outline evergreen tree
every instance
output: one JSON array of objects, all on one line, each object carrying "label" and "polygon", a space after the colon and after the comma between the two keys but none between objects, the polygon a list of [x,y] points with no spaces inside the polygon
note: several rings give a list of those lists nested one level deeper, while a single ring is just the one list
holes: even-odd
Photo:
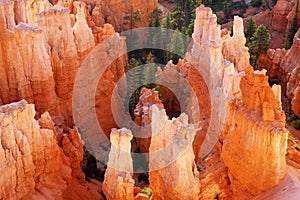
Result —
[{"label": "evergreen tree", "polygon": [[135,11],[133,10],[132,5],[130,9],[128,12],[126,12],[124,17],[123,18],[124,22],[123,23],[124,25],[128,25],[130,30],[131,29],[136,28],[136,23],[141,21],[141,16],[140,18],[141,12],[139,9]]},{"label": "evergreen tree", "polygon": [[270,34],[267,28],[263,25],[259,25],[253,35],[250,39],[251,40],[250,45],[250,55],[251,53],[250,61],[252,65],[256,69],[257,65],[256,67],[257,60],[259,56],[261,53],[265,53],[268,49],[270,45],[270,38],[271,40]]},{"label": "evergreen tree", "polygon": [[131,91],[135,89],[141,85],[142,81],[141,77],[142,75],[141,68],[138,66],[141,65],[140,61],[134,58],[131,58],[129,61],[128,66],[128,70],[130,70],[126,73],[127,77],[128,87]]},{"label": "evergreen tree", "polygon": [[132,57],[129,61],[128,66],[128,70],[129,70],[126,74],[128,90],[129,94],[127,94],[132,96],[127,96],[126,102],[125,103],[125,107],[127,107],[126,105],[128,105],[129,111],[133,117],[133,113],[135,106],[137,103],[139,99],[140,93],[139,87],[142,85],[142,68],[138,66],[141,64],[137,59],[133,58]]},{"label": "evergreen tree", "polygon": [[149,27],[160,27],[161,25],[161,19],[160,19],[162,11],[161,13],[161,10],[158,8],[156,8],[153,12],[150,20]]},{"label": "evergreen tree", "polygon": [[169,29],[173,29],[173,23],[174,23],[172,19],[171,13],[169,12],[168,12],[165,19],[163,26],[164,28]]},{"label": "evergreen tree", "polygon": [[143,72],[144,75],[143,80],[143,85],[146,87],[151,87],[149,88],[155,87],[155,77],[156,69],[154,61],[154,56],[151,52],[147,55],[147,59],[146,61],[147,65],[145,65]]},{"label": "evergreen tree", "polygon": [[247,21],[246,26],[245,35],[247,42],[247,46],[249,46],[250,41],[251,43],[250,39],[253,35],[255,32],[257,28],[257,27],[253,18],[251,18]]},{"label": "evergreen tree", "polygon": [[[180,57],[181,58],[182,58],[181,55],[184,55],[186,49],[185,48],[185,43],[183,39],[181,34],[175,32],[172,37],[171,41],[169,45],[170,52],[167,52],[167,60],[173,60],[174,63],[177,63]],[[178,52],[180,55],[175,54],[174,52]],[[176,30],[176,31],[180,32],[177,30]]]},{"label": "evergreen tree", "polygon": [[292,29],[288,28],[285,30],[284,39],[284,45],[283,45],[285,49],[290,49],[293,42],[293,38],[291,34],[291,30]]}]

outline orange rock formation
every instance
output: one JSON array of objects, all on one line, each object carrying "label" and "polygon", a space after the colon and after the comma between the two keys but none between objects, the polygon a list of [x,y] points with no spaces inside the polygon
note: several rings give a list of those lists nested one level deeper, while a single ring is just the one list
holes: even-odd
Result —
[{"label": "orange rock formation", "polygon": [[[275,85],[273,89],[268,86],[267,77],[263,72],[253,71],[249,64],[249,55],[244,46],[245,42],[242,23],[241,19],[235,17],[234,28],[234,34],[232,38],[227,35],[221,35],[220,27],[216,23],[216,19],[209,8],[201,7],[197,9],[196,21],[200,24],[195,26],[193,37],[195,44],[191,51],[189,59],[192,64],[198,67],[203,66],[200,55],[205,55],[202,51],[207,52],[207,56],[214,61],[207,73],[210,76],[212,83],[208,81],[208,86],[212,99],[212,105],[218,114],[216,116],[212,111],[210,126],[221,126],[222,137],[219,152],[224,163],[228,170],[230,185],[230,190],[232,190],[236,198],[248,198],[263,192],[279,184],[286,174],[286,165],[285,156],[287,144],[287,132],[285,128],[285,116],[281,108],[280,87]],[[226,195],[226,183],[220,190]],[[205,188],[200,194],[206,195]],[[269,141],[267,147],[263,142]],[[261,174],[260,180],[257,176],[257,173]],[[270,152],[265,155],[260,152]],[[236,43],[237,47],[231,49]],[[202,164],[207,167],[207,162]],[[228,64],[228,60],[234,64]],[[207,134],[213,134],[209,130]],[[207,157],[213,157],[210,153]],[[212,183],[206,187],[212,187]],[[219,151],[212,151],[216,154]],[[200,171],[200,176],[204,173]],[[218,182],[222,186],[222,181]],[[235,43],[231,45],[231,41]],[[226,179],[226,175],[222,179]]]},{"label": "orange rock formation", "polygon": [[151,90],[144,88],[141,90],[141,94],[140,99],[134,111],[135,121],[135,125],[138,126],[136,130],[137,131],[141,130],[138,127],[143,127],[142,131],[144,132],[140,133],[139,134],[144,137],[142,138],[136,137],[137,144],[139,148],[142,153],[148,153],[151,141],[151,114],[152,110],[151,109],[152,105],[156,105],[159,109],[163,109],[164,107],[160,100],[158,96],[158,92],[154,90]]},{"label": "orange rock formation", "polygon": [[[74,197],[79,196],[87,198],[100,198],[100,194],[95,191],[87,189],[85,177],[80,168],[80,163],[83,158],[83,145],[77,130],[72,130],[68,133],[57,132],[51,119],[48,113],[43,114],[38,122],[34,118],[35,114],[34,105],[28,103],[24,100],[19,102],[6,105],[0,107],[0,122],[1,144],[0,150],[1,164],[2,168],[0,172],[1,187],[0,192],[0,199],[39,199],[43,198],[48,199],[79,199]],[[72,189],[68,187],[74,183],[76,183]],[[77,186],[80,190],[74,190]]]},{"label": "orange rock formation", "polygon": [[105,195],[108,200],[122,199],[127,200],[132,200],[134,197],[134,181],[131,176],[131,174],[133,171],[133,165],[131,156],[130,152],[131,148],[131,144],[130,142],[133,137],[131,131],[127,129],[122,129],[118,130],[113,128],[110,136],[111,146],[111,150],[109,156],[108,167],[105,173],[105,179],[103,183],[103,190]]},{"label": "orange rock formation", "polygon": [[298,116],[300,116],[300,97],[299,99],[300,93],[299,84],[300,56],[299,52],[300,40],[298,34],[295,34],[294,41],[292,46],[290,50],[278,49],[274,50],[270,48],[267,53],[260,56],[258,64],[260,69],[267,69],[267,74],[273,79],[277,79],[281,83],[284,93],[291,102],[291,110]]},{"label": "orange rock formation", "polygon": [[199,187],[198,172],[196,168],[194,154],[192,144],[196,131],[196,126],[188,124],[188,118],[186,114],[182,114],[176,119],[168,120],[165,110],[159,110],[157,106],[153,104],[152,108],[151,121],[152,136],[149,151],[149,176],[150,186],[153,191],[153,199],[198,199],[199,197]]}]

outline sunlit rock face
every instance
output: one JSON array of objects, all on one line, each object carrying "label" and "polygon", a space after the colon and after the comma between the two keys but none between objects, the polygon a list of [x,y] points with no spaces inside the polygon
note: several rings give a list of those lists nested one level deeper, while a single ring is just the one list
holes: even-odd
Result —
[{"label": "sunlit rock face", "polygon": [[[43,114],[37,122],[34,118],[35,114],[34,105],[30,104],[23,100],[19,102],[6,105],[0,107],[0,130],[1,144],[0,149],[1,167],[0,180],[1,184],[0,195],[0,199],[69,199],[77,195],[87,198],[100,198],[99,194],[93,190],[88,191],[85,185],[85,177],[80,168],[80,163],[83,158],[83,145],[77,130],[72,130],[68,133],[63,134],[55,130],[54,124],[48,113]],[[65,195],[68,190],[69,198]],[[68,188],[72,184],[74,188]],[[75,187],[79,191],[73,191]]]},{"label": "sunlit rock face", "polygon": [[103,191],[106,196],[108,200],[122,199],[126,200],[130,200],[134,199],[134,181],[131,176],[133,169],[133,165],[131,156],[130,152],[131,148],[131,141],[133,137],[131,131],[127,129],[112,129],[110,136],[111,146],[111,150],[109,156],[109,160],[107,165],[108,167],[105,173],[105,179],[103,183]]},{"label": "sunlit rock face", "polygon": [[194,156],[192,145],[193,140],[196,133],[196,126],[188,124],[188,118],[186,114],[182,114],[176,119],[169,120],[164,110],[159,110],[157,106],[153,105],[151,109],[152,111],[152,120],[151,124],[152,134],[151,142],[149,152],[149,176],[150,186],[153,191],[153,199],[199,199],[199,187],[198,172],[195,165]]},{"label": "sunlit rock face", "polygon": [[55,105],[56,101],[55,86],[51,65],[50,58],[45,47],[45,43],[43,39],[43,33],[41,29],[37,27],[22,23],[18,24],[12,32],[4,27],[6,26],[1,19],[1,39],[1,50],[0,72],[2,77],[0,93],[1,103],[5,104],[23,99],[27,100],[31,103],[35,103],[37,108],[41,113],[46,111],[55,112]]},{"label": "sunlit rock face", "polygon": [[268,190],[280,183],[286,175],[286,162],[285,157],[287,145],[287,136],[288,132],[285,128],[285,115],[281,109],[280,100],[281,92],[277,85],[271,89],[268,84],[266,75],[250,72],[251,74],[242,77],[240,84],[242,95],[242,101],[231,105],[231,114],[228,120],[228,127],[226,135],[223,141],[222,154],[221,154],[225,164],[229,169],[229,174],[232,184],[245,190],[254,195]]},{"label": "sunlit rock face", "polygon": [[[196,162],[200,159],[198,157],[201,145],[205,137],[205,134],[209,125],[209,120],[211,111],[210,98],[208,89],[206,83],[196,67],[191,64],[187,59],[180,59],[178,63],[175,65],[171,62],[168,63],[164,70],[156,77],[159,82],[164,84],[173,90],[167,90],[163,87],[160,87],[159,91],[162,95],[164,100],[163,103],[168,114],[168,109],[178,112],[185,112],[189,117],[189,122],[191,123],[198,124],[199,129],[197,131],[193,144],[193,148],[195,155]],[[172,77],[172,81],[168,82],[171,79],[166,77]],[[178,105],[175,100],[175,97],[178,101]]]},{"label": "sunlit rock face", "polygon": [[[268,78],[264,72],[253,71],[249,63],[249,54],[245,46],[245,39],[242,31],[243,27],[241,19],[237,17],[234,19],[233,36],[231,37],[227,34],[223,34],[216,22],[216,18],[212,13],[210,9],[202,6],[197,9],[196,14],[195,29],[193,35],[194,45],[187,58],[191,63],[197,67],[203,66],[200,56],[207,55],[212,62],[206,76],[210,77],[208,84],[209,91],[213,97],[218,97],[211,99],[212,107],[212,112],[210,126],[216,127],[220,126],[219,134],[221,132],[220,145],[219,149],[208,155],[209,159],[214,154],[220,153],[223,161],[228,170],[229,179],[228,186],[219,180],[219,190],[223,196],[230,195],[225,188],[229,187],[235,197],[248,198],[263,192],[279,184],[286,174],[286,163],[285,156],[286,150],[287,132],[285,128],[285,115],[281,108],[280,86],[275,86],[271,89],[267,82]],[[213,188],[214,184],[207,180],[207,188]],[[205,196],[209,191],[204,188],[200,195]],[[217,135],[217,132],[211,132],[208,130],[207,134]],[[202,166],[209,166],[208,162],[203,162]],[[200,170],[200,176],[206,172]],[[214,116],[214,112],[219,113]],[[202,176],[201,180],[206,180]]]},{"label": "sunlit rock face", "polygon": [[[37,116],[46,111],[49,112],[56,124],[66,129],[73,126],[72,105],[72,93],[76,74],[82,62],[97,44],[117,34],[111,24],[102,24],[103,28],[94,25],[90,27],[89,15],[87,13],[88,8],[84,2],[68,2],[67,7],[64,3],[59,3],[54,6],[47,1],[34,1],[31,5],[28,1],[9,2],[1,4],[2,13],[1,30],[1,49],[0,72],[2,77],[0,93],[0,103],[5,104],[20,100],[25,99],[30,103],[35,103],[37,111]],[[99,120],[103,126],[106,134],[109,135],[111,128],[116,127],[108,102],[109,102],[112,96],[105,94],[111,94],[116,83],[124,73],[127,60],[127,56],[123,55],[112,63],[99,82],[99,87],[96,93],[96,108]],[[126,46],[124,38],[119,37],[115,44],[126,52]],[[76,11],[74,15],[69,9]],[[106,111],[106,117],[102,116]],[[100,106],[104,104],[104,101],[106,106]],[[101,113],[98,109],[102,109]]]}]

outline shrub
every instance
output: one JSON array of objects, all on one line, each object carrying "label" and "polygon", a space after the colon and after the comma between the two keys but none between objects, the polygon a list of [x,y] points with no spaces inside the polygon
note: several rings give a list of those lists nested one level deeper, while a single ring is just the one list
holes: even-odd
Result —
[{"label": "shrub", "polygon": [[300,130],[300,119],[297,119],[293,121],[292,124],[292,125],[295,129]]},{"label": "shrub", "polygon": [[142,193],[148,196],[149,197],[153,196],[152,195],[152,191],[151,188],[147,187],[145,187],[141,190],[141,194]]}]

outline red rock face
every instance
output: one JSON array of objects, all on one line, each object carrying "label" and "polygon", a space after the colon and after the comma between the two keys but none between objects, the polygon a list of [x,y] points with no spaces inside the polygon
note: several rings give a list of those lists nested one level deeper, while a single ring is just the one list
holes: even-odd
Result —
[{"label": "red rock face", "polygon": [[287,96],[291,102],[291,109],[299,118],[300,116],[300,57],[299,53],[300,45],[299,30],[294,38],[294,42],[291,48],[283,59],[281,63],[281,67],[288,70],[285,70],[288,72],[287,76],[288,78],[286,94]]},{"label": "red rock face", "polygon": [[291,109],[299,118],[300,116],[300,65],[298,65],[292,72],[292,73],[287,86],[287,94],[289,98],[290,100],[291,98]]},{"label": "red rock face", "polygon": [[141,90],[141,94],[140,99],[134,111],[134,115],[135,119],[134,121],[136,126],[135,130],[138,131],[140,130],[139,127],[143,127],[142,131],[141,136],[147,136],[147,138],[142,138],[136,137],[137,144],[139,148],[142,153],[148,153],[151,141],[151,119],[152,113],[151,109],[152,105],[156,105],[159,109],[164,109],[164,105],[161,102],[158,96],[158,92],[154,90],[144,88]]},{"label": "red rock face", "polygon": [[285,90],[284,88],[285,88],[283,83],[285,83],[287,82],[286,78],[286,74],[284,70],[280,66],[281,61],[285,55],[287,51],[284,49],[269,49],[266,54],[261,54],[258,60],[258,69],[260,70],[265,69],[267,70],[267,74],[269,77],[269,79],[275,79],[282,83],[282,89]]},{"label": "red rock face", "polygon": [[[8,4],[3,8],[7,14],[12,13],[6,21],[1,24],[1,37],[6,38],[1,41],[1,51],[0,72],[5,81],[1,81],[0,98],[0,103],[5,104],[23,99],[36,104],[37,116],[46,111],[50,113],[56,124],[62,127],[66,130],[73,126],[72,111],[72,95],[73,87],[77,71],[84,59],[95,46],[96,42],[99,43],[117,34],[111,25],[106,24],[101,28],[96,26],[94,22],[85,20],[90,18],[86,11],[87,8],[83,2],[73,2],[75,3],[61,4],[70,8],[74,14],[69,14],[68,9],[59,5],[52,6],[47,3],[43,6],[23,9],[17,4],[18,9],[14,11],[13,7]],[[99,82],[99,88],[96,94],[96,109],[101,125],[103,125],[104,131],[109,135],[111,128],[116,127],[111,113],[110,102],[112,92],[116,83],[124,73],[125,68],[127,61],[127,56],[125,55],[113,62],[107,71]],[[14,16],[21,21],[36,24],[37,26],[21,23],[15,28],[13,32],[9,30],[15,27],[13,22]],[[125,40],[121,40],[122,47],[126,49]],[[27,16],[26,12],[31,13],[34,17]],[[102,109],[100,113],[98,109]]]},{"label": "red rock face", "polygon": [[[145,27],[148,26],[149,20],[153,11],[156,7],[158,2],[158,0],[152,0],[148,1],[144,0],[131,0],[124,2],[126,1],[116,0],[104,0],[110,9],[112,13],[122,30],[127,30],[133,28],[141,27]],[[140,11],[140,22],[136,21],[137,22],[130,22],[130,24],[126,25],[126,22],[124,25],[124,17],[129,15],[131,10],[132,10],[132,12]]]},{"label": "red rock face", "polygon": [[[140,27],[147,27],[149,23],[150,18],[153,11],[157,6],[159,0],[152,0],[148,1],[142,0],[132,0],[128,1],[116,0],[100,0],[102,1],[94,0],[82,0],[87,6],[87,13],[92,13],[86,17],[90,19],[89,25],[90,27],[94,26],[101,27],[106,23],[111,24],[118,32]],[[58,1],[54,1],[54,4],[58,4],[63,6],[68,7],[72,14],[77,14],[77,8],[73,6],[73,0],[72,1],[64,2]],[[139,15],[140,20],[130,21],[124,19],[125,16],[130,16],[130,14],[136,13],[139,11],[138,17]]]},{"label": "red rock face", "polygon": [[[190,101],[190,105],[194,105],[194,104],[199,106],[199,113],[194,113],[192,107],[187,110],[187,112],[195,122],[198,121],[204,121],[199,124],[199,129],[201,126],[201,130],[197,130],[193,144],[193,148],[197,162],[200,148],[203,141],[205,137],[205,134],[209,125],[209,120],[211,112],[211,102],[208,89],[206,84],[201,75],[197,70],[192,64],[188,62],[188,60],[183,59],[176,65],[172,66],[172,68],[179,72],[182,77],[186,77],[193,90],[196,95],[196,99],[194,99],[191,94]],[[178,86],[184,91],[185,85]]]},{"label": "red rock face", "polygon": [[280,32],[284,32],[288,23],[288,19],[287,18],[288,14],[292,11],[294,5],[294,1],[280,0],[278,0],[275,6],[272,11],[273,11],[272,22],[272,26],[273,30]]},{"label": "red rock face", "polygon": [[[118,83],[119,85],[122,84],[117,82],[125,75],[125,67],[127,64],[127,55],[123,55],[112,62],[107,68],[98,82],[95,97],[95,107],[98,120],[105,134],[109,137],[112,128],[118,127],[114,119],[112,112],[112,106],[123,106],[121,105],[112,105],[112,95],[114,90]],[[100,42],[107,40],[107,39],[116,35],[114,28],[110,24],[105,24],[102,30],[98,34],[97,36]],[[126,46],[125,39],[118,36],[112,45],[111,43],[113,49],[122,49],[123,52],[126,52]],[[125,85],[120,86],[123,91],[121,92],[126,93],[127,86]]]},{"label": "red rock face", "polygon": [[288,109],[290,108],[297,116],[300,116],[299,91],[299,66],[300,61],[299,46],[300,42],[299,38],[296,33],[293,44],[290,50],[279,49],[273,50],[274,49],[269,49],[266,54],[261,55],[259,59],[258,66],[259,64],[259,69],[267,69],[268,76],[272,79],[277,79],[280,83],[282,87],[283,92],[287,97],[291,105],[284,106]]}]

